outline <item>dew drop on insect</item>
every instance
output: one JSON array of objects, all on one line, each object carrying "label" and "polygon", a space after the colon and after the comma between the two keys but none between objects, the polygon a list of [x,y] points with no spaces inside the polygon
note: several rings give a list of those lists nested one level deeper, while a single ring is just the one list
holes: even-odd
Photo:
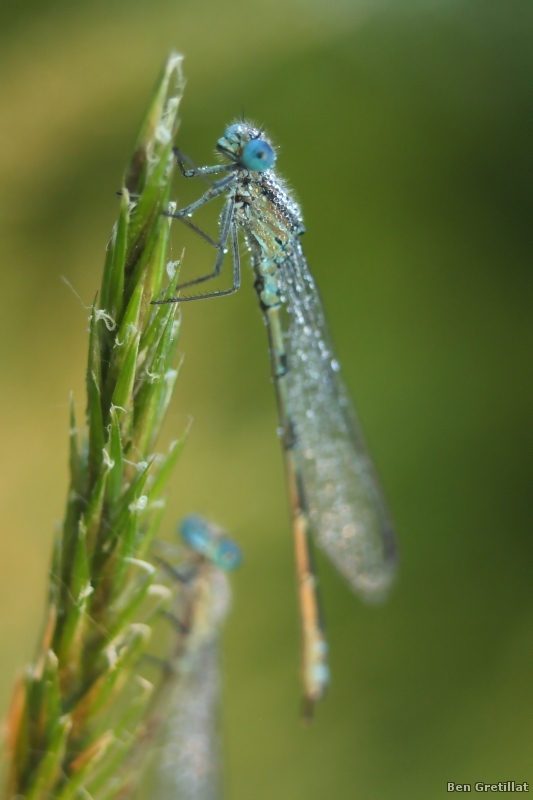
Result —
[{"label": "dew drop on insect", "polygon": [[227,254],[228,252],[228,248],[224,248],[223,252],[225,253],[223,254]]},{"label": "dew drop on insect", "polygon": [[339,362],[335,359],[332,359],[331,362],[331,367],[334,372],[339,372],[340,370],[340,366]]}]

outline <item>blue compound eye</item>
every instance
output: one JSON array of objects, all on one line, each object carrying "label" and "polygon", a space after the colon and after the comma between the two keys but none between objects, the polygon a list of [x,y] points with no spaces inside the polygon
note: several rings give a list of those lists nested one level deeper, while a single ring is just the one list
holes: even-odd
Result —
[{"label": "blue compound eye", "polygon": [[232,541],[228,539],[222,541],[217,548],[215,560],[217,566],[227,571],[231,571],[239,566],[242,560],[242,550]]},{"label": "blue compound eye", "polygon": [[243,166],[248,170],[261,172],[267,170],[274,164],[276,156],[274,151],[268,143],[260,139],[253,139],[247,143],[242,152],[240,159]]},{"label": "blue compound eye", "polygon": [[228,537],[219,529],[204,518],[198,515],[189,515],[183,519],[179,526],[179,533],[186,544],[202,556],[212,562],[221,569],[228,571],[235,569],[239,566],[242,560],[242,552],[239,546]]},{"label": "blue compound eye", "polygon": [[179,531],[186,544],[203,555],[209,548],[212,537],[208,521],[199,515],[189,515],[182,520],[179,527]]}]

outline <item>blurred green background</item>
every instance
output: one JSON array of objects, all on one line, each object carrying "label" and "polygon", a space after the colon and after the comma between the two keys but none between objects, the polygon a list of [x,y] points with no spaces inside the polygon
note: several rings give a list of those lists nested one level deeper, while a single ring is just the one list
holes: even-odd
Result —
[{"label": "blurred green background", "polygon": [[[0,328],[0,417],[2,430],[0,636],[0,703],[5,709],[15,672],[32,654],[38,636],[53,529],[63,512],[67,481],[67,402],[70,389],[83,411],[87,312],[59,278],[65,275],[87,305],[99,287],[104,251],[118,207],[116,195],[156,75],[171,46],[184,53],[188,85],[182,107],[181,148],[198,163],[213,163],[213,146],[227,123],[242,112],[265,126],[280,148],[278,165],[302,204],[308,231],[303,244],[325,300],[337,349],[397,524],[402,560],[399,579],[387,605],[377,609],[362,606],[322,557],[318,559],[332,651],[333,685],[310,730],[299,724],[299,639],[287,503],[264,329],[248,271],[238,296],[184,308],[182,348],[186,358],[167,432],[174,437],[191,413],[195,423],[174,479],[164,532],[170,537],[175,518],[194,509],[225,525],[245,549],[246,562],[234,580],[235,602],[225,635],[223,727],[228,800],[433,800],[446,794],[446,782],[533,781],[533,630],[531,434],[533,127],[533,4],[521,0],[395,3],[348,0],[174,0],[22,0],[0,5]],[[186,247],[186,275],[205,273],[213,259],[208,247],[175,225],[174,258]],[[201,182],[176,181],[181,206],[203,191]],[[216,209],[207,209],[202,222],[214,231]]]}]

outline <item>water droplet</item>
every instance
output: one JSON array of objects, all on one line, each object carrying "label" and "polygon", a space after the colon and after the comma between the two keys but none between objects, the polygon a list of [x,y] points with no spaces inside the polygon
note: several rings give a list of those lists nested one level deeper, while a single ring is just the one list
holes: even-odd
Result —
[{"label": "water droplet", "polygon": [[336,359],[332,359],[330,363],[331,363],[331,367],[334,372],[339,372],[340,370],[340,365],[339,363]]}]

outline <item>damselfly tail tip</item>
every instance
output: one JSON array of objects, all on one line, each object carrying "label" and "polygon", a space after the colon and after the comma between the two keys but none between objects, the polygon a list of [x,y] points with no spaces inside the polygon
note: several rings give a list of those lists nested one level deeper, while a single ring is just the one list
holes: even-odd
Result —
[{"label": "damselfly tail tip", "polygon": [[311,698],[306,696],[302,700],[300,716],[301,722],[304,727],[309,727],[312,723],[314,718],[314,714],[316,702],[315,700]]}]

